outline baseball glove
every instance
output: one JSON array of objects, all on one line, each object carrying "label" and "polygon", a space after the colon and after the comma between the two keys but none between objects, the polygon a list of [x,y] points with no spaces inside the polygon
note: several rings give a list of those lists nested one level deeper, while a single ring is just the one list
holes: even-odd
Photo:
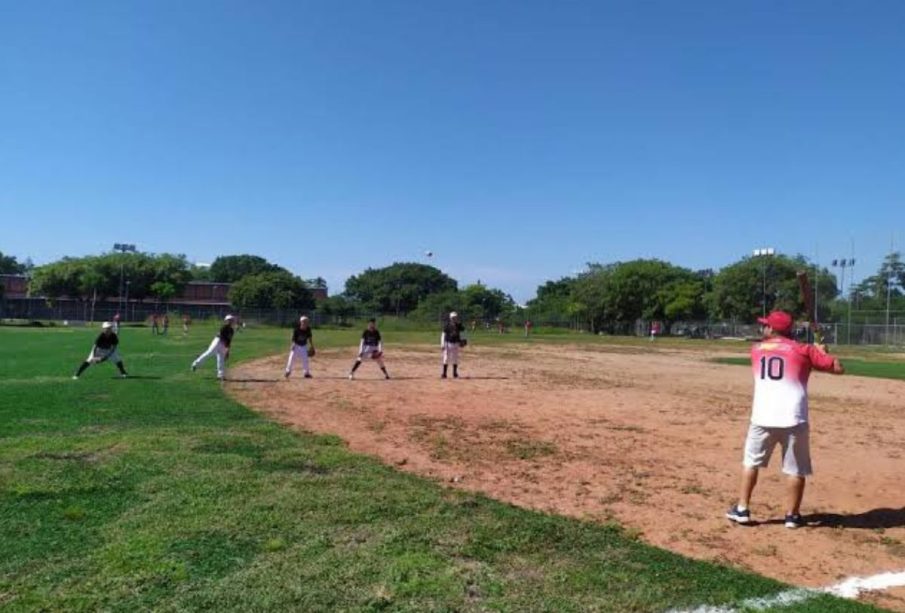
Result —
[{"label": "baseball glove", "polygon": [[459,342],[459,346],[462,348],[466,347],[468,344],[468,340],[466,339],[461,339]]},{"label": "baseball glove", "polygon": [[316,355],[316,351],[314,347],[312,345],[308,350],[308,357],[313,357]]},{"label": "baseball glove", "polygon": [[375,359],[379,359],[382,357],[383,353],[382,351],[376,351],[371,354],[371,358],[377,360]]}]

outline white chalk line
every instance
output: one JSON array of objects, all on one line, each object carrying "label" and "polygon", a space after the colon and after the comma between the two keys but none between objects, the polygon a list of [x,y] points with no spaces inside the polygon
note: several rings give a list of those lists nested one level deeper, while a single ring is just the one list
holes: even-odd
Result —
[{"label": "white chalk line", "polygon": [[696,608],[682,610],[674,609],[667,613],[740,613],[744,611],[755,611],[790,606],[826,594],[848,599],[857,599],[863,592],[880,591],[892,588],[905,586],[905,571],[882,573],[867,577],[852,577],[835,585],[816,589],[798,588],[781,592],[772,596],[747,599],[734,606],[708,605],[703,605]]}]

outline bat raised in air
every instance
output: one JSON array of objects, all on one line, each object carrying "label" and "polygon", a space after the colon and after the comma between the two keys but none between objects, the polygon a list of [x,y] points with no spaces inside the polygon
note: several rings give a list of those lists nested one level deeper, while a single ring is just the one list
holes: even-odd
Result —
[{"label": "bat raised in air", "polygon": [[809,324],[809,328],[813,331],[814,343],[820,345],[824,345],[824,340],[823,335],[817,324],[814,297],[807,271],[799,271],[796,274],[802,296],[806,309],[807,320]]}]

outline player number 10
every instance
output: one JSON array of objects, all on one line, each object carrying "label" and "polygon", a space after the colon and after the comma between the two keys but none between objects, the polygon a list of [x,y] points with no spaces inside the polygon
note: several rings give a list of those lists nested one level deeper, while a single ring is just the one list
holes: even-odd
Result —
[{"label": "player number 10", "polygon": [[781,357],[773,356],[768,358],[765,356],[760,359],[761,372],[760,370],[760,377],[762,380],[768,377],[772,380],[782,380],[784,373],[784,361]]}]

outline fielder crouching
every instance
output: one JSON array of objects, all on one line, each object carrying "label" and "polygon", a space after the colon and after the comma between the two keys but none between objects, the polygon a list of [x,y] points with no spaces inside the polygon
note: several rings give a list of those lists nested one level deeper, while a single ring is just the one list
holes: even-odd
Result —
[{"label": "fielder crouching", "polygon": [[354,374],[361,365],[363,359],[371,359],[376,360],[387,381],[390,377],[383,361],[383,354],[382,337],[376,327],[376,320],[372,318],[368,322],[367,328],[363,332],[360,343],[356,361],[353,365],[348,376],[349,380],[354,380]]},{"label": "fielder crouching", "polygon": [[464,330],[464,325],[459,322],[458,314],[452,311],[449,316],[449,322],[444,326],[441,336],[442,368],[441,378],[447,378],[449,362],[453,365],[453,377],[458,379],[459,375],[458,370],[459,354],[460,348],[466,346],[467,340],[461,337]]},{"label": "fielder crouching", "polygon": [[102,331],[96,339],[88,358],[81,364],[76,374],[71,377],[76,381],[89,366],[109,360],[113,361],[120,373],[120,378],[127,378],[127,373],[124,368],[123,362],[119,355],[117,350],[118,344],[118,337],[114,330],[114,324],[105,321],[102,325]]},{"label": "fielder crouching", "polygon": [[234,333],[234,327],[236,320],[235,315],[227,315],[224,320],[224,324],[212,341],[207,350],[196,358],[191,366],[192,372],[196,371],[200,364],[212,355],[216,355],[217,369],[217,378],[221,380],[225,379],[226,371],[226,360],[228,360],[231,343]]}]

